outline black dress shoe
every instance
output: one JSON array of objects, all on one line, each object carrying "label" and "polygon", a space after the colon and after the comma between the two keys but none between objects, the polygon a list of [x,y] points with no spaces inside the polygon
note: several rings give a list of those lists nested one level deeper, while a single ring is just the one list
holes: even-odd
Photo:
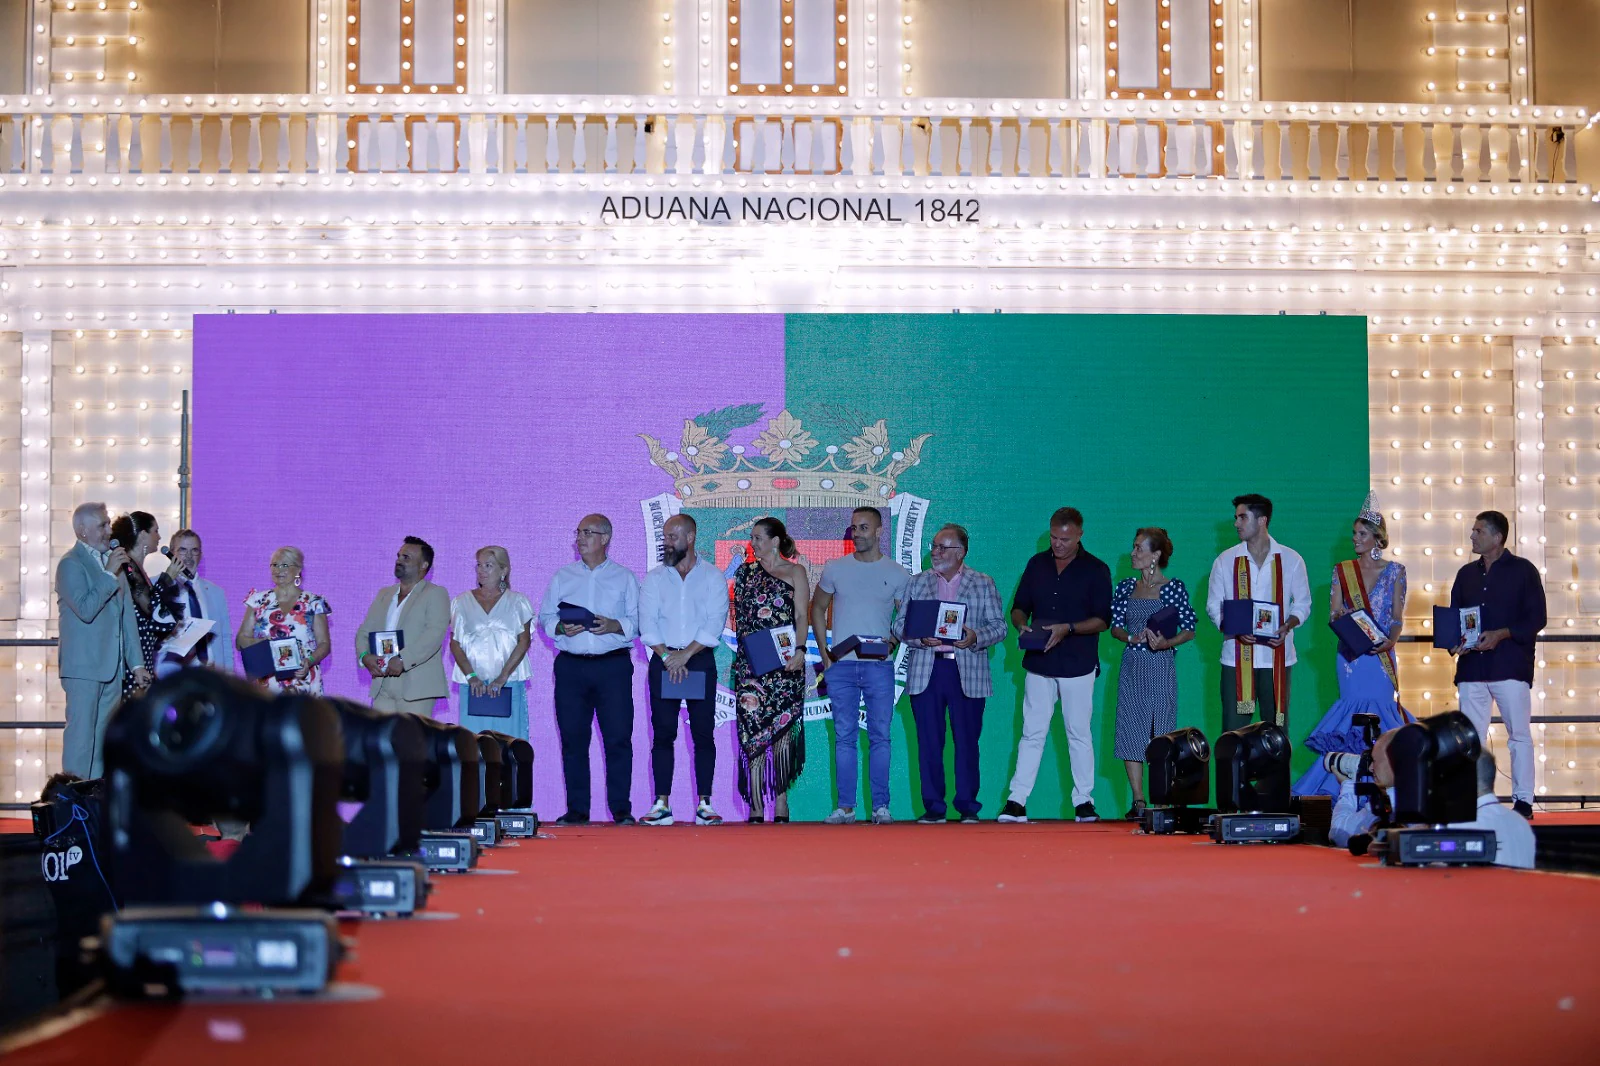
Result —
[{"label": "black dress shoe", "polygon": [[1515,800],[1512,805],[1515,812],[1531,822],[1534,817],[1534,812],[1530,802],[1519,800]]},{"label": "black dress shoe", "polygon": [[637,819],[630,813],[614,816],[614,824],[618,826],[633,826],[638,824]]},{"label": "black dress shoe", "polygon": [[590,816],[577,814],[569,812],[559,817],[554,824],[558,826],[581,826],[590,824]]}]

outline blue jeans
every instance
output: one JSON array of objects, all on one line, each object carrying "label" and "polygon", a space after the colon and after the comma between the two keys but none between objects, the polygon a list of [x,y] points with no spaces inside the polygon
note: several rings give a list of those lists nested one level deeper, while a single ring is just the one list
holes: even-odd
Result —
[{"label": "blue jeans", "polygon": [[847,661],[835,662],[825,675],[835,729],[835,754],[839,808],[854,808],[858,781],[858,741],[860,706],[865,701],[869,749],[868,769],[873,809],[889,806],[890,730],[895,700],[893,661]]}]

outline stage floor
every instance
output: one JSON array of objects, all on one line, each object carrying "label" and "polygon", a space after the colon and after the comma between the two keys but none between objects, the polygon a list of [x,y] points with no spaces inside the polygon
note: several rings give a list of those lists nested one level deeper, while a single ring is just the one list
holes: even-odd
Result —
[{"label": "stage floor", "polygon": [[563,829],[484,854],[484,873],[440,879],[429,910],[459,915],[452,921],[389,921],[348,927],[358,946],[339,979],[382,990],[370,1002],[117,1007],[9,1057],[12,1064],[237,1062],[295,1066],[325,1062],[749,1063],[867,1061],[895,1063],[1096,1062],[1320,1062],[1593,1063],[1600,1030],[1600,878],[1503,870],[1386,870],[1338,851],[1304,846],[1224,847],[1193,838],[1137,836],[1127,822],[1092,825],[831,827],[816,825]]}]

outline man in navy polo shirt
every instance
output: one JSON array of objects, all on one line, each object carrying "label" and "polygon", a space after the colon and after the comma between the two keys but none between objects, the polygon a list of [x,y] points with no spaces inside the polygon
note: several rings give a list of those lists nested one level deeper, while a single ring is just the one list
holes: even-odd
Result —
[{"label": "man in navy polo shirt", "polygon": [[1508,734],[1514,810],[1531,821],[1533,816],[1534,754],[1530,723],[1536,637],[1547,623],[1547,608],[1542,576],[1535,564],[1508,551],[1509,521],[1503,513],[1491,510],[1478,514],[1470,534],[1471,548],[1480,558],[1460,568],[1451,589],[1451,608],[1481,606],[1482,630],[1479,642],[1473,649],[1454,649],[1458,657],[1455,675],[1461,710],[1474,722],[1486,751],[1492,704],[1498,708]]},{"label": "man in navy polo shirt", "polygon": [[1025,567],[1011,608],[1012,623],[1022,632],[1046,627],[1051,633],[1044,649],[1024,653],[1025,682],[1022,733],[1008,799],[997,818],[1001,822],[1027,822],[1026,804],[1037,776],[1048,728],[1058,699],[1061,704],[1068,742],[1075,820],[1082,823],[1099,820],[1092,801],[1095,773],[1091,726],[1094,684],[1099,670],[1098,634],[1108,628],[1111,615],[1112,582],[1108,565],[1081,547],[1083,517],[1077,509],[1065,506],[1052,515],[1049,531],[1050,549],[1032,556]]}]

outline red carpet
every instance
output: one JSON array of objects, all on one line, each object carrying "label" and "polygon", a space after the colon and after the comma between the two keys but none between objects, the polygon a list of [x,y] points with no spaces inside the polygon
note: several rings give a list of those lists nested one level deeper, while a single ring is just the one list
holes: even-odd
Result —
[{"label": "red carpet", "polygon": [[1304,847],[1223,847],[1189,838],[1141,838],[1121,822],[1096,825],[896,827],[750,826],[567,830],[486,854],[484,865],[517,873],[441,878],[430,909],[460,913],[459,921],[370,923],[351,929],[359,948],[339,977],[382,988],[375,1002],[118,1008],[65,1035],[11,1055],[10,1064],[246,1062],[290,1066],[324,1062],[819,1063],[855,1058],[889,1063],[1100,1062],[1315,1062],[1594,1063],[1600,1028],[1600,879],[1500,870],[1382,870],[1333,850]]}]

